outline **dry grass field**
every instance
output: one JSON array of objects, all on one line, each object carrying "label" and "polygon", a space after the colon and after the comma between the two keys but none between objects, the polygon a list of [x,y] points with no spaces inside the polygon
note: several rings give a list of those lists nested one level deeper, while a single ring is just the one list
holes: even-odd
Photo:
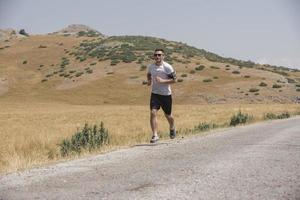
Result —
[{"label": "dry grass field", "polygon": [[[148,105],[141,105],[137,106],[129,105],[72,105],[60,103],[1,103],[0,106],[0,167],[0,173],[5,173],[46,164],[64,159],[59,154],[59,144],[63,139],[71,136],[86,123],[93,124],[98,124],[102,121],[108,130],[111,137],[111,141],[109,145],[93,153],[97,153],[142,143],[148,143],[151,134],[149,122],[149,114]],[[231,116],[240,110],[243,112],[254,116],[255,121],[260,121],[265,113],[272,113],[279,114],[285,112],[296,114],[300,114],[300,104],[272,104],[268,105],[264,104],[220,104],[218,105],[174,105],[174,114],[176,121],[176,125],[179,132],[178,139],[187,134],[184,130],[188,129],[192,129],[201,122],[212,122],[218,124],[229,123]],[[161,111],[159,117],[159,128],[160,134],[166,137],[168,130],[168,125]],[[84,153],[80,156],[85,156],[88,154]]]}]

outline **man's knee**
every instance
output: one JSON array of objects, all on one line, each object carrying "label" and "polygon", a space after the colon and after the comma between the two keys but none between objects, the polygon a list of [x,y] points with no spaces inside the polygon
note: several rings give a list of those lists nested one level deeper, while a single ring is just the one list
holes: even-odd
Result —
[{"label": "man's knee", "polygon": [[150,112],[151,116],[154,116],[154,118],[157,114],[157,110],[156,109],[152,109]]},{"label": "man's knee", "polygon": [[165,112],[165,117],[169,119],[173,119],[173,118],[172,114],[166,114]]}]

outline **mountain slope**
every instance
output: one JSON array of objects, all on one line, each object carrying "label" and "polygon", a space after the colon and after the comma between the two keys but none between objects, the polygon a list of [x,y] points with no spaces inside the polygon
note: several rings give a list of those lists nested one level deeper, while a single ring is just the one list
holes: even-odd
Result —
[{"label": "mountain slope", "polygon": [[173,86],[175,104],[181,104],[255,102],[276,102],[287,103],[294,102],[297,96],[300,96],[300,71],[268,65],[259,65],[249,61],[243,61],[231,58],[223,58],[213,53],[177,42],[153,37],[135,36],[117,36],[107,37],[99,32],[84,26],[72,25],[61,31],[46,35],[33,35],[23,38],[12,38],[0,42],[0,101],[22,101],[39,102],[56,101],[79,104],[147,104],[150,90],[143,82],[146,80],[146,66],[152,62],[152,56],[154,48],[164,48],[167,54],[166,61],[172,64],[177,71],[179,82]]}]

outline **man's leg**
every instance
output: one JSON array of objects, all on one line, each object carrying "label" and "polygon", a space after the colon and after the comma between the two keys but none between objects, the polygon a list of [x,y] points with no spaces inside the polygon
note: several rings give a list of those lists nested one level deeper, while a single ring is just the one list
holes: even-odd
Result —
[{"label": "man's leg", "polygon": [[153,136],[154,135],[157,135],[157,109],[152,109],[150,112],[150,123],[152,131]]},{"label": "man's leg", "polygon": [[170,130],[174,130],[175,128],[175,124],[174,119],[172,115],[173,114],[167,115],[165,112],[165,116],[169,124]]}]

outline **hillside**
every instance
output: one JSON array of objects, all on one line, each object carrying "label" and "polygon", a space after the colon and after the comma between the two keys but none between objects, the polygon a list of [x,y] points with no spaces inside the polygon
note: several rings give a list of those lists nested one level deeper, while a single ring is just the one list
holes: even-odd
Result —
[{"label": "hillside", "polygon": [[167,54],[166,61],[172,64],[177,72],[179,82],[173,86],[175,104],[231,103],[257,103],[264,102],[288,103],[295,102],[296,97],[300,95],[300,72],[289,68],[266,65],[259,65],[249,61],[243,61],[231,58],[224,58],[210,52],[192,47],[182,43],[158,38],[141,36],[106,36],[99,32],[83,25],[72,25],[64,29],[47,35],[31,35],[27,37],[9,37],[4,40],[0,41],[0,101],[7,102],[62,102],[74,104],[148,104],[149,94],[149,88],[143,83],[146,79],[146,66],[152,62],[152,55],[155,48],[161,47],[165,49]]}]

